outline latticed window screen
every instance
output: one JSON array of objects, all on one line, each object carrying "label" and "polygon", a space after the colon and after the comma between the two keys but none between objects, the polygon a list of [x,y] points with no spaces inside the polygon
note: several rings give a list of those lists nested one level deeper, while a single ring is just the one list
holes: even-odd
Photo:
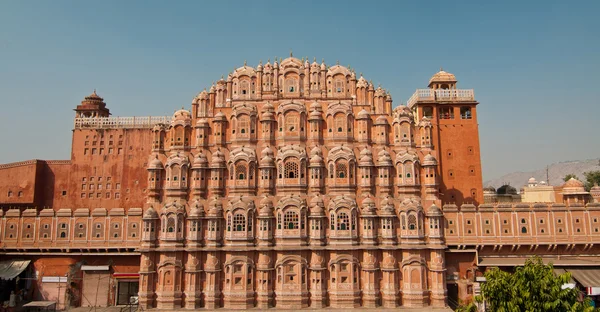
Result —
[{"label": "latticed window screen", "polygon": [[340,115],[335,117],[335,128],[337,132],[343,132],[343,130],[345,126],[345,120],[343,119],[347,118],[343,115]]},{"label": "latticed window screen", "polygon": [[235,214],[233,218],[233,231],[245,231],[246,229],[246,219],[244,215],[240,213],[236,214]]},{"label": "latticed window screen", "polygon": [[293,211],[287,211],[284,216],[284,227],[287,229],[298,229],[299,227],[299,217],[297,212]]},{"label": "latticed window screen", "polygon": [[343,91],[343,81],[337,80],[335,83],[336,93],[342,93]]},{"label": "latticed window screen", "polygon": [[297,178],[298,176],[298,165],[297,163],[292,161],[289,161],[285,163],[285,170],[284,174],[285,178],[291,179],[292,178]]},{"label": "latticed window screen", "polygon": [[249,127],[250,125],[249,118],[246,116],[242,117],[241,117],[238,122],[238,130],[241,135],[247,135],[249,132]]},{"label": "latticed window screen", "polygon": [[416,217],[413,215],[409,215],[408,220],[408,225],[410,230],[415,230],[416,228]]},{"label": "latticed window screen", "polygon": [[245,180],[246,178],[246,166],[243,164],[237,164],[235,168],[235,174],[238,180]]},{"label": "latticed window screen", "polygon": [[347,174],[347,167],[345,163],[339,162],[336,165],[336,177],[339,178],[346,178]]},{"label": "latticed window screen", "polygon": [[349,215],[344,212],[342,212],[338,214],[337,219],[337,230],[348,230],[349,228]]},{"label": "latticed window screen", "polygon": [[286,131],[291,132],[299,131],[298,130],[298,116],[294,115],[290,115],[292,116],[286,116],[285,121],[286,127]]}]

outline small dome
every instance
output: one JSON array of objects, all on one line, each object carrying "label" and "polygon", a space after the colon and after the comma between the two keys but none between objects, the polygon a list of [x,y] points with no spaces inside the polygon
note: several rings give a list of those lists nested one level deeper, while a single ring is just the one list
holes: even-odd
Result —
[{"label": "small dome", "polygon": [[158,155],[155,154],[153,159],[151,160],[148,168],[150,169],[154,169],[158,170],[163,169],[163,165],[161,161],[158,159]]},{"label": "small dome", "polygon": [[316,154],[310,157],[310,165],[317,166],[319,166],[323,164],[323,159],[320,155]]},{"label": "small dome", "polygon": [[266,155],[262,157],[259,164],[259,167],[264,168],[273,168],[276,166],[272,157],[268,155]]},{"label": "small dome", "polygon": [[365,147],[360,153],[359,166],[373,166],[373,160],[371,151],[367,148]]},{"label": "small dome", "polygon": [[256,69],[258,71],[262,71],[263,69],[262,61],[260,61]]},{"label": "small dome", "polygon": [[201,205],[199,200],[197,198],[192,205],[192,207],[190,211],[189,218],[196,218],[203,217],[204,215],[204,207]]},{"label": "small dome", "polygon": [[487,186],[489,187],[485,187],[483,190],[484,193],[491,193],[495,194],[496,192],[495,188],[492,186]]},{"label": "small dome", "polygon": [[429,83],[430,85],[435,82],[450,83],[456,83],[457,81],[455,75],[452,74],[447,72],[442,69],[440,69],[440,71],[433,75],[430,80]]},{"label": "small dome", "polygon": [[313,216],[324,216],[324,211],[323,206],[324,208],[324,203],[321,197],[318,193],[311,199],[310,204],[310,215]]},{"label": "small dome", "polygon": [[433,155],[429,154],[427,154],[424,158],[423,162],[423,166],[435,166],[437,165],[437,161],[435,157]]},{"label": "small dome", "polygon": [[274,116],[273,112],[269,111],[265,111],[261,116],[261,121],[273,121],[275,119]]},{"label": "small dome", "polygon": [[197,120],[196,125],[202,127],[208,127],[209,125],[208,120],[204,118],[201,118]]},{"label": "small dome", "polygon": [[322,111],[322,108],[321,104],[316,101],[314,101],[310,106],[310,110],[313,111]]},{"label": "small dome", "polygon": [[97,95],[95,88],[93,92],[93,93],[85,97],[85,100],[90,101],[103,101],[103,98]]},{"label": "small dome", "polygon": [[191,113],[187,110],[183,109],[179,109],[181,110],[176,111],[172,117],[171,123],[172,122],[181,121],[190,122],[191,118]]},{"label": "small dome", "polygon": [[322,113],[320,111],[314,110],[309,114],[309,120],[318,120],[322,119]]},{"label": "small dome", "polygon": [[389,124],[386,117],[383,115],[381,115],[376,119],[375,124],[376,125],[387,125]]},{"label": "small dome", "polygon": [[157,213],[151,205],[144,213],[143,215],[143,219],[156,219],[158,218],[158,214]]},{"label": "small dome", "polygon": [[391,201],[389,196],[388,196],[384,198],[380,203],[382,215],[395,215],[395,212],[393,202]]},{"label": "small dome", "polygon": [[390,166],[392,165],[392,161],[389,152],[388,152],[384,149],[378,153],[378,166]]},{"label": "small dome", "polygon": [[264,217],[269,217],[273,215],[273,204],[268,195],[266,195],[260,200],[259,205],[259,216]]},{"label": "small dome", "polygon": [[209,204],[209,208],[208,215],[212,217],[222,217],[223,210],[222,205],[222,204],[218,198],[219,197],[214,197],[214,198]]},{"label": "small dome", "polygon": [[537,183],[536,179],[533,177],[532,177],[528,179],[528,183]]},{"label": "small dome", "polygon": [[562,190],[564,195],[576,195],[589,194],[589,192],[586,192],[584,185],[582,182],[574,178],[570,178],[564,185],[563,183]]},{"label": "small dome", "polygon": [[269,102],[265,103],[262,107],[262,110],[266,111],[270,111],[274,110],[274,106]]},{"label": "small dome", "polygon": [[208,161],[205,155],[201,152],[199,153],[198,153],[194,159],[193,166],[193,168],[204,168],[207,166],[208,162]]},{"label": "small dome", "polygon": [[224,154],[218,149],[212,154],[211,163],[211,167],[220,168],[220,167],[224,167],[225,163],[225,161]]},{"label": "small dome", "polygon": [[270,146],[267,145],[261,152],[261,155],[265,156],[263,155],[273,156],[273,151],[270,147]]},{"label": "small dome", "polygon": [[563,188],[566,187],[584,187],[584,184],[580,181],[574,178],[570,178],[563,186]]},{"label": "small dome", "polygon": [[214,116],[216,122],[217,121],[226,121],[227,119],[224,113],[220,111]]},{"label": "small dome", "polygon": [[357,85],[355,85],[359,88],[368,88],[369,84],[367,80],[361,74],[359,80],[358,78]]},{"label": "small dome", "polygon": [[431,205],[427,211],[427,214],[430,216],[441,216],[443,215],[441,210],[437,205],[436,207],[435,203]]},{"label": "small dome", "polygon": [[375,97],[384,97],[386,96],[386,92],[383,88],[382,89],[380,85],[375,91]]},{"label": "small dome", "polygon": [[358,120],[365,119],[369,119],[370,117],[369,113],[364,109],[363,109],[357,114],[357,118]]}]

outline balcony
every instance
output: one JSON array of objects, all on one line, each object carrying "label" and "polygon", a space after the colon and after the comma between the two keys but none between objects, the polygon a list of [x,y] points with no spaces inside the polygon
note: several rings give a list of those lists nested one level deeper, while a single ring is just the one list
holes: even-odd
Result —
[{"label": "balcony", "polygon": [[169,116],[151,116],[147,117],[95,117],[91,118],[83,117],[75,118],[75,122],[74,125],[75,129],[135,129],[152,128],[157,124],[167,124],[171,121]]},{"label": "balcony", "polygon": [[447,89],[443,90],[423,89],[417,89],[415,92],[407,102],[407,105],[410,109],[416,102],[424,102],[445,101],[452,102],[471,101],[475,101],[474,96],[474,91],[471,89]]}]

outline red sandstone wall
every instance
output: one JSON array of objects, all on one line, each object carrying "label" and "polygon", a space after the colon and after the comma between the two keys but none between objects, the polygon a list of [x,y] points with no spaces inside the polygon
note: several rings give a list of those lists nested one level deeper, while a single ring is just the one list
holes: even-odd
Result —
[{"label": "red sandstone wall", "polygon": [[36,197],[36,179],[41,162],[37,160],[31,160],[22,162],[0,165],[0,205],[35,205]]},{"label": "red sandstone wall", "polygon": [[[433,108],[432,131],[432,141],[437,152],[438,166],[440,177],[440,198],[444,204],[452,203],[460,206],[464,203],[475,204],[483,203],[483,187],[481,169],[480,149],[476,106],[471,104],[461,104],[454,105],[444,104],[440,105],[432,104],[423,104],[419,106],[429,106]],[[454,109],[454,119],[439,119],[439,107],[450,107]],[[460,106],[471,106],[472,119],[461,119],[460,112]],[[419,111],[420,118],[424,117],[421,110]]]},{"label": "red sandstone wall", "polygon": [[[131,207],[142,207],[145,202],[146,183],[147,173],[146,168],[151,146],[151,132],[147,129],[115,129],[107,130],[101,129],[85,130],[73,130],[72,163],[68,173],[58,170],[59,175],[68,174],[68,179],[55,187],[52,205],[53,209],[82,207],[91,208],[113,208],[118,207],[127,209]],[[64,190],[68,191],[66,196],[55,196]]]}]

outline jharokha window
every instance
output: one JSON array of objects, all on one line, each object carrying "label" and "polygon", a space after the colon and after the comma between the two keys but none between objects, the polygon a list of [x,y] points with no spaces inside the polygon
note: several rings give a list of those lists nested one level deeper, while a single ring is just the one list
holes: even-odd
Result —
[{"label": "jharokha window", "polygon": [[284,225],[286,229],[298,229],[299,227],[299,217],[297,212],[293,211],[287,211],[284,215]]},{"label": "jharokha window", "polygon": [[235,174],[237,179],[240,180],[246,180],[246,166],[243,164],[237,164],[235,168]]},{"label": "jharokha window", "polygon": [[335,131],[338,132],[344,132],[345,124],[345,116],[342,114],[338,114],[335,118]]},{"label": "jharokha window", "polygon": [[296,79],[288,79],[285,81],[286,85],[286,91],[291,93],[299,91],[297,89],[297,84]]},{"label": "jharokha window", "polygon": [[299,175],[299,170],[298,163],[294,161],[288,161],[285,163],[284,172],[284,178],[287,179],[297,179]]},{"label": "jharokha window", "polygon": [[285,121],[285,128],[287,133],[294,133],[298,132],[299,124],[298,116],[294,114],[295,115],[286,116]]},{"label": "jharokha window", "polygon": [[243,116],[239,118],[238,123],[238,136],[242,137],[246,137],[249,135],[250,131],[250,121],[248,116]]}]

